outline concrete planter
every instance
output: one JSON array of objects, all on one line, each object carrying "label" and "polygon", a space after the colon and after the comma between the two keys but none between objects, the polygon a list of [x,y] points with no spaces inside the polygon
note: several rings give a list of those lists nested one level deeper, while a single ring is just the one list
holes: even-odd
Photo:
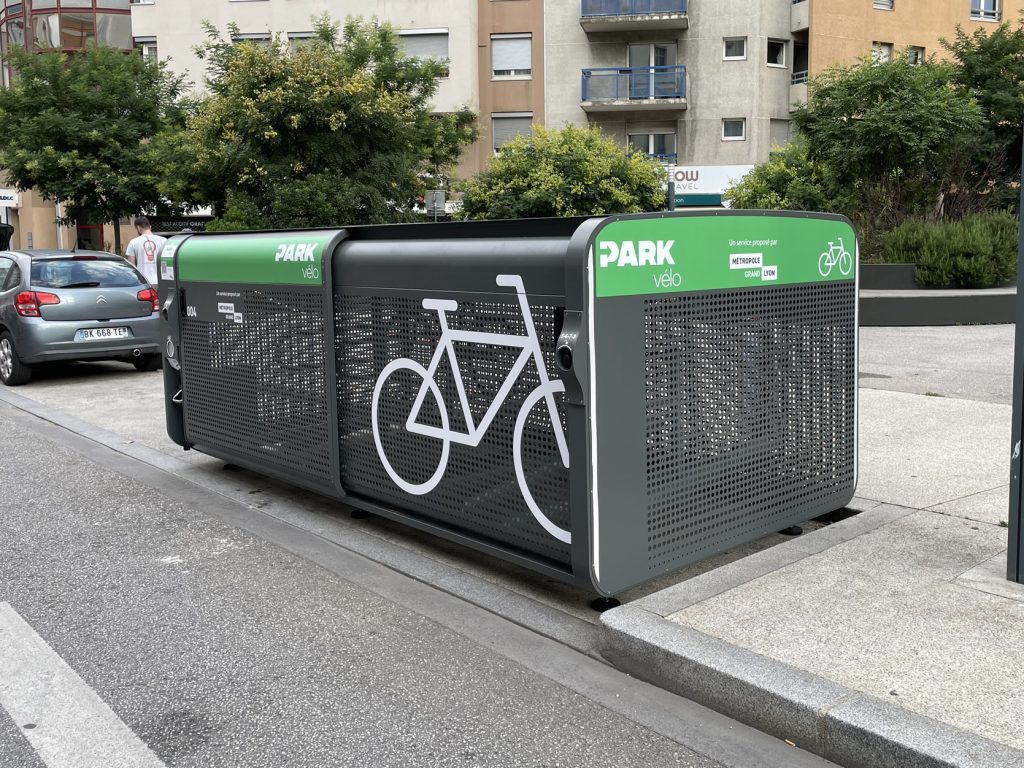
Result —
[{"label": "concrete planter", "polygon": [[912,264],[860,264],[860,288],[864,290],[913,290],[918,287],[915,281],[916,266]]}]

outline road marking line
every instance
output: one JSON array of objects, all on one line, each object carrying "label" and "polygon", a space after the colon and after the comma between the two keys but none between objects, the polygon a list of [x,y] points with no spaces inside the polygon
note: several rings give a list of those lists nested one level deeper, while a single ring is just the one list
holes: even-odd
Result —
[{"label": "road marking line", "polygon": [[0,602],[0,705],[7,711],[22,733],[49,768],[165,768],[163,763],[114,713],[109,707],[7,603]]}]

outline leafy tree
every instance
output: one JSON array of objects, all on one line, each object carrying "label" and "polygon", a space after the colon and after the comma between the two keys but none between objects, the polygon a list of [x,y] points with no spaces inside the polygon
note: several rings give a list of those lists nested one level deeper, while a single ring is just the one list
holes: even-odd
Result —
[{"label": "leafy tree", "polygon": [[843,210],[848,206],[824,165],[809,160],[806,142],[798,138],[772,154],[768,161],[758,165],[724,195],[733,208],[755,209],[806,210],[812,211],[833,210]]},{"label": "leafy tree", "polygon": [[589,215],[640,212],[664,208],[666,197],[664,187],[666,175],[662,165],[639,154],[630,154],[595,126],[584,128],[567,125],[560,130],[535,126],[531,136],[521,135],[506,143],[487,169],[463,185],[463,210],[466,217],[476,219]]},{"label": "leafy tree", "polygon": [[972,186],[972,169],[965,159],[970,157],[984,124],[984,113],[970,97],[952,85],[955,73],[951,65],[930,61],[915,67],[900,55],[885,64],[865,60],[850,68],[833,68],[811,81],[809,101],[794,112],[793,122],[806,141],[809,160],[825,167],[839,188],[845,190],[854,211],[882,226],[891,226],[907,216],[941,210],[944,197]]},{"label": "leafy tree", "polygon": [[169,198],[213,205],[220,216],[213,229],[256,229],[406,221],[414,218],[413,208],[425,188],[426,174],[443,175],[477,134],[475,114],[466,109],[443,115],[432,114],[429,106],[447,62],[406,58],[391,26],[350,18],[342,29],[325,16],[314,20],[314,35],[307,45],[294,52],[278,37],[265,46],[224,40],[214,28],[207,24],[208,40],[197,52],[207,61],[209,97],[198,106],[181,134],[165,136],[158,144],[167,174],[164,189]]},{"label": "leafy tree", "polygon": [[[0,167],[5,168],[9,181],[22,190],[34,188],[45,198],[65,204],[63,223],[72,223],[81,218],[97,221],[113,221],[146,210],[162,209],[165,205],[158,189],[159,173],[147,143],[151,138],[182,120],[178,98],[184,87],[184,79],[170,74],[164,66],[114,48],[96,47],[70,55],[59,52],[30,53],[20,48],[11,49],[6,57],[16,74],[10,89],[0,89]],[[120,251],[120,229],[115,225],[115,248]]]},{"label": "leafy tree", "polygon": [[953,41],[942,40],[943,45],[955,62],[954,81],[970,96],[976,100],[985,118],[985,128],[976,138],[974,157],[979,173],[992,181],[992,207],[1017,206],[1019,193],[1014,187],[1020,176],[1021,145],[1024,128],[1024,22],[1013,26],[1004,22],[989,33],[979,28],[969,35],[958,25]]}]

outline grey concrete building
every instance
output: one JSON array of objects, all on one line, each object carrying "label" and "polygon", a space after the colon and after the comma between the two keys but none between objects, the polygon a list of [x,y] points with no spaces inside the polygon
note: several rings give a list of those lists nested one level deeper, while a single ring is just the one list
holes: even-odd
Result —
[{"label": "grey concrete building", "polygon": [[[548,125],[597,123],[609,134],[674,166],[677,192],[690,194],[690,202],[711,202],[732,179],[768,157],[773,148],[789,138],[790,89],[794,78],[794,57],[806,72],[806,45],[794,42],[791,27],[791,0],[717,0],[713,3],[681,0],[545,0],[545,109]],[[711,195],[707,201],[692,196]]]}]

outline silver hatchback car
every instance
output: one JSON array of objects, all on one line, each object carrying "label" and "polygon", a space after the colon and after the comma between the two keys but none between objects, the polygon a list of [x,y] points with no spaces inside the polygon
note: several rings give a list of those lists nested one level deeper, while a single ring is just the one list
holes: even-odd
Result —
[{"label": "silver hatchback car", "polygon": [[0,252],[0,381],[9,386],[24,384],[30,379],[33,365],[50,361],[119,359],[132,362],[139,371],[157,370],[161,365],[157,292],[134,267],[120,257],[105,252],[53,250]]}]

